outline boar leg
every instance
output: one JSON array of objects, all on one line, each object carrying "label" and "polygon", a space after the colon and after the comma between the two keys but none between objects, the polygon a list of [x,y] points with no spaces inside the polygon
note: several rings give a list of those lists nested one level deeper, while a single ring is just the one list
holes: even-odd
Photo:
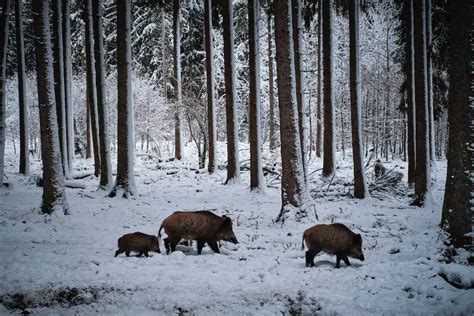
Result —
[{"label": "boar leg", "polygon": [[125,253],[128,258],[130,254],[130,251],[128,250],[126,251],[125,252]]},{"label": "boar leg", "polygon": [[347,266],[351,266],[350,262],[349,261],[347,256],[342,256],[342,260],[344,261]]},{"label": "boar leg", "polygon": [[205,244],[205,241],[201,240],[197,240],[197,245],[198,255],[200,255]]},{"label": "boar leg", "polygon": [[336,268],[340,268],[341,255],[337,254],[336,255]]},{"label": "boar leg", "polygon": [[211,242],[209,241],[207,242],[210,248],[216,253],[220,253],[218,245],[216,241]]},{"label": "boar leg", "polygon": [[149,257],[148,251],[145,251],[144,254],[146,257]]},{"label": "boar leg", "polygon": [[116,257],[120,254],[126,251],[122,249],[118,249],[115,253],[115,257]]},{"label": "boar leg", "polygon": [[169,238],[165,238],[164,240],[164,244],[166,249],[166,253],[169,254],[170,250],[170,246],[169,245],[170,243]]},{"label": "boar leg", "polygon": [[306,267],[313,267],[315,266],[314,262],[314,258],[316,255],[321,250],[317,250],[317,249],[315,250],[310,250],[306,251]]},{"label": "boar leg", "polygon": [[169,246],[171,250],[171,252],[174,252],[176,250],[176,246],[177,246],[181,239],[181,237],[171,236],[169,236]]}]

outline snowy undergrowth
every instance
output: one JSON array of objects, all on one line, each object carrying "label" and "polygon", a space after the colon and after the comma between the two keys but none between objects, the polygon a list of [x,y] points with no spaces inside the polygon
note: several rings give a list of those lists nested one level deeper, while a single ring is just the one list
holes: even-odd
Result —
[{"label": "snowy undergrowth", "polygon": [[[137,159],[135,171],[138,195],[134,199],[107,198],[105,191],[97,191],[98,179],[87,177],[78,181],[86,185],[86,189],[66,189],[71,215],[42,216],[37,213],[42,191],[29,178],[16,175],[16,162],[8,152],[6,171],[13,188],[0,191],[0,249],[2,256],[0,263],[0,313],[7,313],[9,308],[28,309],[36,314],[65,313],[188,314],[314,314],[421,314],[474,313],[474,290],[457,289],[441,278],[438,273],[457,274],[461,283],[472,282],[473,268],[442,261],[445,237],[439,228],[444,183],[445,163],[438,163],[438,181],[430,207],[423,209],[408,207],[409,199],[369,199],[362,201],[341,197],[315,199],[319,222],[312,213],[301,224],[289,219],[284,226],[273,223],[280,209],[280,191],[269,187],[263,194],[248,192],[248,171],[242,173],[242,184],[224,185],[225,169],[208,176],[203,170],[196,172],[194,160],[160,163],[158,169],[156,160]],[[195,247],[178,245],[178,251],[170,255],[154,253],[148,258],[114,256],[117,240],[122,234],[138,231],[156,235],[162,219],[176,210],[195,210],[214,209],[217,214],[228,214],[233,220],[235,233],[240,243],[236,245],[223,242],[221,246],[222,254],[214,254],[207,246],[199,257]],[[301,249],[302,232],[315,223],[342,222],[362,236],[366,261],[351,260],[352,266],[335,269],[335,257],[322,254],[316,256],[316,268],[305,268],[304,253]],[[75,173],[85,175],[92,169],[91,161],[76,160]],[[351,180],[350,158],[346,166],[341,161],[338,177]],[[39,161],[33,161],[32,173],[40,174]],[[321,161],[313,160],[310,171],[321,167]]]}]

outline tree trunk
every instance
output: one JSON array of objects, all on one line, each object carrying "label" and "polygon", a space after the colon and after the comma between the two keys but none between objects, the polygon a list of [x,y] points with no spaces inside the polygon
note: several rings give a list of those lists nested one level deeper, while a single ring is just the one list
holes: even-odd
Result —
[{"label": "tree trunk", "polygon": [[405,51],[407,67],[407,121],[408,165],[408,184],[411,188],[415,182],[416,176],[415,170],[416,168],[415,133],[415,100],[414,77],[414,33],[413,24],[414,20],[413,13],[413,0],[409,0],[407,4],[407,10],[406,8],[407,16],[406,15],[407,23],[407,28],[406,49]]},{"label": "tree trunk", "polygon": [[205,12],[204,22],[205,34],[206,67],[207,93],[207,112],[208,134],[209,153],[208,166],[208,173],[214,173],[216,166],[216,124],[215,111],[214,82],[213,59],[213,49],[212,26],[212,11],[211,0],[205,0],[204,8]]},{"label": "tree trunk", "polygon": [[93,153],[92,144],[92,139],[91,122],[90,107],[89,94],[87,90],[86,105],[86,126],[87,124],[86,131],[86,159],[90,159],[91,158]]},{"label": "tree trunk", "polygon": [[37,81],[41,138],[41,147],[43,167],[43,191],[42,212],[48,214],[53,212],[62,211],[67,215],[68,205],[65,194],[64,183],[64,176],[62,168],[61,155],[58,130],[58,124],[56,112],[53,61],[53,57],[51,45],[52,40],[50,30],[49,1],[39,0],[32,0],[32,6],[34,29]]},{"label": "tree trunk", "polygon": [[181,11],[181,7],[180,0],[173,0],[173,37],[174,41],[173,47],[174,69],[174,96],[176,105],[175,118],[175,159],[180,160],[182,156],[181,117],[182,88],[181,75],[181,54],[180,50],[181,42],[180,27]]},{"label": "tree trunk", "polygon": [[136,193],[135,187],[134,170],[134,157],[135,141],[133,128],[134,124],[132,97],[131,62],[132,62],[131,51],[131,0],[125,0],[121,1],[117,1],[117,75],[118,91],[117,114],[117,137],[118,148],[117,151],[117,175],[115,184],[109,196],[116,196],[118,190],[123,190],[123,197],[125,198]]},{"label": "tree trunk", "polygon": [[272,44],[272,39],[273,33],[272,35],[271,18],[271,13],[269,12],[267,17],[267,21],[268,35],[267,34],[268,42],[268,56],[269,78],[269,119],[268,117],[269,123],[269,147],[272,152],[276,149],[275,121],[275,99],[274,95],[273,60],[272,49],[273,51]]},{"label": "tree trunk", "polygon": [[71,91],[72,72],[71,51],[71,36],[70,13],[70,0],[63,0],[63,5],[62,7],[63,11],[62,15],[63,19],[63,37],[64,59],[64,74],[65,92],[66,124],[66,129],[68,166],[71,174],[73,164],[75,149],[74,126],[74,116]]},{"label": "tree trunk", "polygon": [[53,31],[54,49],[53,53],[54,59],[53,63],[54,69],[55,94],[58,125],[58,129],[61,155],[61,159],[63,166],[63,171],[66,178],[69,178],[69,174],[68,159],[66,125],[65,91],[64,72],[64,57],[62,19],[62,0],[52,0],[53,9]]},{"label": "tree trunk", "polygon": [[233,7],[232,0],[222,0],[223,24],[224,50],[225,91],[226,99],[226,118],[227,140],[227,176],[226,183],[240,182],[240,169],[238,141],[239,141],[238,132],[238,126],[237,107],[235,101],[236,94],[235,77],[236,76],[235,69],[234,44],[233,15]]},{"label": "tree trunk", "polygon": [[427,49],[426,53],[427,71],[427,90],[428,118],[429,126],[428,124],[429,142],[429,147],[430,161],[433,163],[435,160],[434,128],[434,119],[433,96],[432,63],[432,0],[426,0],[426,43]]},{"label": "tree trunk", "polygon": [[164,7],[162,10],[162,74],[163,95],[166,99],[168,96],[167,86],[168,82],[168,69],[167,56],[166,35],[167,37],[166,28],[166,12]]},{"label": "tree trunk", "polygon": [[302,71],[302,23],[301,0],[291,0],[292,8],[292,25],[293,37],[294,59],[295,72],[296,90],[298,113],[298,122],[302,160],[302,164],[304,173],[305,181],[307,177],[307,169],[306,165],[307,149],[306,111],[306,104],[304,96],[304,77]]},{"label": "tree trunk", "polygon": [[323,167],[322,175],[325,177],[331,176],[335,171],[334,161],[335,149],[334,133],[335,131],[335,123],[333,101],[333,68],[332,35],[333,31],[332,10],[332,0],[322,0],[322,23],[323,63],[323,85],[324,127],[324,138]]},{"label": "tree trunk", "polygon": [[94,50],[93,26],[92,15],[92,0],[87,0],[84,2],[85,22],[85,39],[87,83],[87,91],[89,98],[89,108],[91,119],[91,125],[93,149],[94,160],[95,176],[99,176],[101,167],[99,138],[98,133],[97,96],[96,92],[97,90],[96,82]]},{"label": "tree trunk", "polygon": [[249,24],[249,81],[250,85],[249,102],[249,127],[250,149],[250,190],[263,189],[263,177],[261,161],[261,122],[260,67],[259,30],[259,25],[260,9],[259,0],[248,0]]},{"label": "tree trunk", "polygon": [[23,26],[23,8],[21,0],[15,0],[16,26],[17,54],[18,86],[19,108],[20,150],[20,160],[19,173],[24,174],[29,174],[29,137],[28,114],[28,109],[26,97],[25,67],[25,60]]},{"label": "tree trunk", "polygon": [[318,4],[318,21],[317,34],[318,38],[317,51],[317,95],[316,132],[316,155],[319,159],[321,157],[322,131],[322,97],[322,36],[322,0]]},{"label": "tree trunk", "polygon": [[415,192],[416,196],[413,205],[423,206],[426,195],[430,185],[429,146],[428,124],[427,97],[426,45],[425,0],[414,0],[414,28],[415,68],[415,93],[416,115],[416,171]]},{"label": "tree trunk", "polygon": [[93,13],[94,45],[96,86],[96,89],[98,117],[100,152],[100,169],[100,187],[107,188],[112,184],[112,175],[110,149],[109,124],[108,106],[107,102],[106,93],[105,67],[104,62],[103,29],[103,11],[102,0],[94,0],[92,9]]},{"label": "tree trunk", "polygon": [[282,207],[277,220],[284,221],[290,211],[293,207],[297,208],[295,216],[297,220],[308,215],[304,207],[307,195],[302,164],[301,147],[298,122],[298,114],[296,92],[296,79],[293,56],[294,56],[292,25],[291,0],[279,0],[275,2],[275,27],[276,47],[278,92],[280,115],[281,157],[282,161],[282,182],[281,186],[282,194]]},{"label": "tree trunk", "polygon": [[6,79],[6,67],[7,53],[8,43],[9,23],[9,19],[11,11],[11,0],[3,0],[2,11],[0,17],[0,87],[0,186],[3,182],[4,172],[4,158],[6,138],[6,89],[5,85]]},{"label": "tree trunk", "polygon": [[351,106],[352,145],[353,151],[354,185],[354,197],[359,198],[364,198],[368,195],[368,191],[365,176],[362,156],[361,123],[361,98],[360,75],[359,40],[359,0],[354,0],[350,2],[349,20],[350,36],[350,84]]},{"label": "tree trunk", "polygon": [[456,247],[472,247],[472,239],[464,235],[472,231],[472,219],[474,207],[472,198],[474,185],[472,176],[473,168],[473,148],[472,142],[474,134],[474,125],[471,120],[474,114],[474,107],[471,98],[473,77],[472,70],[472,54],[474,50],[474,44],[469,42],[470,36],[469,31],[472,35],[472,20],[473,8],[469,1],[452,1],[448,4],[450,17],[457,17],[451,20],[449,28],[450,50],[450,57],[449,78],[450,78],[448,119],[449,125],[449,141],[447,157],[448,161],[446,183],[442,219],[442,224],[449,233],[452,244]]}]

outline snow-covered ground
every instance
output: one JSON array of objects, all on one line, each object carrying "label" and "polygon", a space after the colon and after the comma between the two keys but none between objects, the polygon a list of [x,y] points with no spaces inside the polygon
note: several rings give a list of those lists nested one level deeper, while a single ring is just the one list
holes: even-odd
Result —
[{"label": "snow-covered ground", "polygon": [[[189,169],[195,167],[194,161],[161,163],[158,170],[156,161],[136,158],[136,181],[139,195],[132,199],[108,198],[104,191],[96,191],[98,180],[90,177],[80,181],[87,189],[66,189],[71,215],[44,216],[38,213],[42,192],[29,177],[16,175],[17,165],[11,149],[6,156],[6,171],[13,188],[0,190],[0,299],[0,314],[20,313],[22,309],[10,310],[6,308],[21,307],[37,314],[154,314],[248,314],[261,315],[290,314],[338,314],[353,315],[412,314],[420,315],[474,314],[474,290],[457,289],[442,279],[437,273],[455,274],[463,285],[474,284],[474,267],[441,261],[446,237],[439,228],[445,173],[445,162],[437,163],[437,181],[429,206],[422,209],[408,206],[409,199],[362,200],[330,196],[315,200],[318,221],[313,213],[304,222],[287,221],[283,226],[274,223],[280,207],[280,190],[271,186],[263,193],[250,193],[248,189],[248,172],[242,172],[243,183],[239,185],[223,185],[225,170],[212,175]],[[228,214],[233,220],[235,233],[240,243],[236,245],[222,242],[220,254],[215,254],[207,246],[199,257],[195,247],[181,246],[171,255],[152,253],[149,258],[114,256],[118,239],[122,234],[138,231],[156,235],[162,219],[176,210],[197,210],[214,209],[217,214]],[[316,256],[316,268],[306,268],[301,242],[302,231],[317,223],[329,223],[333,221],[343,223],[363,236],[364,263],[350,258],[352,266],[335,269],[335,257],[323,254]],[[350,159],[345,158],[337,176],[351,180]],[[92,169],[91,161],[75,160],[75,174]],[[31,174],[40,174],[40,163],[34,160]],[[321,161],[312,159],[311,170],[321,168]],[[313,188],[327,189],[326,185],[311,184]],[[317,171],[314,176],[316,182],[321,181]]]}]

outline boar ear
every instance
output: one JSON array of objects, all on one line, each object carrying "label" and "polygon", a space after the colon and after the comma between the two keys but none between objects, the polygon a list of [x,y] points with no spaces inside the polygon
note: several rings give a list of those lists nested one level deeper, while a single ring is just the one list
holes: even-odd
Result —
[{"label": "boar ear", "polygon": [[224,220],[223,223],[227,225],[231,225],[232,223],[231,219],[228,217],[224,215],[222,216]]},{"label": "boar ear", "polygon": [[357,241],[361,243],[362,243],[362,239],[360,234],[357,234],[356,237]]}]

